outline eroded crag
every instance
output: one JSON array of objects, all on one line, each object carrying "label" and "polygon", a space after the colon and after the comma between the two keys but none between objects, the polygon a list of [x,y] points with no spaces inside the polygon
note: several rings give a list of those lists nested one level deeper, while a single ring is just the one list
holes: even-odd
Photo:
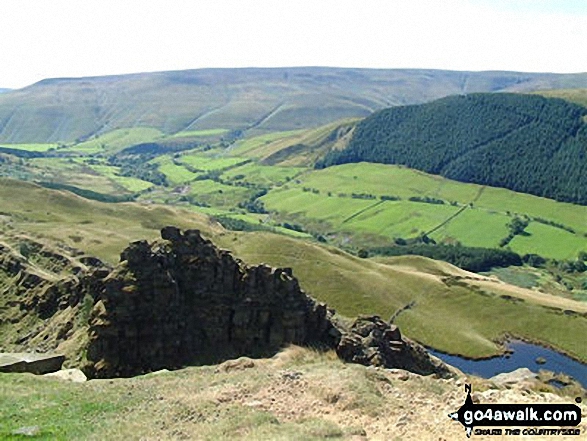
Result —
[{"label": "eroded crag", "polygon": [[168,227],[162,230],[163,241],[150,244],[144,241],[132,243],[121,255],[122,262],[103,281],[103,290],[96,298],[96,303],[90,318],[88,358],[93,364],[93,375],[99,377],[120,375],[125,376],[165,367],[176,367],[196,362],[211,361],[241,354],[260,355],[276,350],[285,343],[332,347],[339,336],[330,319],[331,314],[324,305],[316,302],[304,293],[289,269],[274,269],[264,265],[249,267],[201,237],[198,231],[190,230],[182,234],[177,228]]},{"label": "eroded crag", "polygon": [[[75,334],[82,343],[75,358],[89,376],[99,378],[131,376],[164,368],[176,368],[187,365],[215,362],[242,355],[261,356],[274,354],[282,346],[290,343],[332,349],[345,361],[390,368],[401,368],[422,374],[450,375],[447,366],[431,356],[419,345],[402,336],[397,328],[376,317],[359,317],[351,327],[341,326],[332,309],[306,295],[289,268],[272,268],[266,265],[250,266],[235,258],[227,251],[219,249],[196,230],[181,231],[174,227],[166,227],[161,232],[162,240],[151,243],[144,241],[133,242],[122,252],[120,264],[113,268],[95,265],[79,271],[77,275],[53,283],[45,281],[41,290],[31,286],[21,307],[48,323],[68,308],[77,313],[76,323],[80,324],[61,336],[61,346]],[[88,298],[92,309],[81,323],[79,319]],[[29,341],[37,341],[33,334]]]}]

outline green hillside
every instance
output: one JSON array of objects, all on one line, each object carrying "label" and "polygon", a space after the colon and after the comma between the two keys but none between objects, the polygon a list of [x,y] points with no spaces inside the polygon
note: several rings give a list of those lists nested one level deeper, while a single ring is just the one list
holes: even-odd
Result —
[{"label": "green hillside", "polygon": [[570,74],[566,75],[505,72],[462,72],[431,70],[401,70],[328,68],[313,68],[235,69],[208,69],[73,79],[48,79],[23,89],[0,94],[0,142],[15,143],[36,143],[86,141],[97,135],[122,128],[151,127],[166,134],[197,135],[209,130],[239,133],[246,131],[256,134],[318,126],[347,117],[364,117],[376,110],[392,106],[426,102],[445,96],[462,93],[516,91],[587,87],[587,74]]},{"label": "green hillside", "polygon": [[[238,257],[251,264],[264,262],[274,266],[291,267],[304,289],[320,300],[324,301],[347,317],[363,313],[377,313],[386,318],[408,303],[415,302],[414,307],[401,315],[398,322],[406,334],[428,345],[445,351],[473,356],[487,356],[500,351],[495,342],[509,334],[546,343],[584,360],[587,356],[582,340],[576,337],[587,333],[587,308],[584,303],[509,286],[459,269],[451,265],[415,256],[395,258],[382,261],[357,258],[338,249],[313,242],[265,232],[243,233],[227,231],[207,217],[176,208],[132,203],[108,204],[84,199],[67,192],[49,190],[30,184],[3,179],[0,183],[0,198],[4,201],[0,221],[0,240],[17,250],[23,242],[35,241],[70,251],[77,249],[110,262],[117,262],[119,253],[129,241],[145,238],[151,240],[157,237],[159,228],[171,224],[198,229],[220,246],[231,251]],[[573,310],[580,314],[565,314],[562,310]],[[512,296],[521,300],[511,301]]]},{"label": "green hillside", "polygon": [[349,119],[335,122],[312,129],[282,132],[275,132],[268,134],[251,137],[237,141],[230,149],[230,155],[241,155],[255,159],[266,165],[299,166],[311,167],[331,149],[339,150],[345,147],[352,136],[353,131],[358,119]]},{"label": "green hillside", "polygon": [[331,151],[317,166],[322,167],[338,164],[364,161],[403,165],[460,181],[507,188],[516,191],[568,202],[587,204],[587,124],[584,119],[587,109],[563,100],[531,95],[505,94],[475,94],[445,98],[428,104],[392,108],[378,112],[358,124],[347,148],[341,151]]}]

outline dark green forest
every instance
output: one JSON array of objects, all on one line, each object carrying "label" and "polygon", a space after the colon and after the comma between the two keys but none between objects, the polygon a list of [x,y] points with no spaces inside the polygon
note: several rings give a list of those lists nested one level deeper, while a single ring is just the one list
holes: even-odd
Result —
[{"label": "dark green forest", "polygon": [[321,168],[339,164],[365,161],[392,164],[399,164],[459,181],[500,187],[562,201],[587,205],[587,124],[585,120],[587,108],[562,100],[534,95],[504,94],[475,94],[449,97],[425,104],[390,108],[375,113],[358,124],[347,149],[329,152],[315,167]]}]

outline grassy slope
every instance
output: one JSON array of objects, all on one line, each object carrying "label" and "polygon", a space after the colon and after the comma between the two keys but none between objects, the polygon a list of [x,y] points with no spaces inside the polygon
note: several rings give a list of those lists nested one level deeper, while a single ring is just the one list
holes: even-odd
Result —
[{"label": "grassy slope", "polygon": [[152,183],[137,178],[131,177],[121,176],[118,174],[121,168],[107,165],[88,165],[91,169],[108,178],[117,184],[120,185],[130,192],[140,192],[152,187]]},{"label": "grassy slope", "polygon": [[[392,264],[359,259],[337,250],[306,243],[296,243],[294,239],[276,236],[271,240],[263,239],[264,233],[252,233],[227,243],[220,239],[221,244],[235,251],[236,255],[251,263],[265,262],[277,266],[291,266],[301,281],[304,288],[321,300],[325,301],[344,315],[353,316],[362,313],[377,313],[386,318],[391,316],[396,310],[415,300],[417,305],[400,316],[398,323],[409,336],[441,350],[474,356],[487,356],[497,351],[494,342],[509,334],[549,343],[583,360],[587,355],[584,344],[575,337],[587,331],[587,317],[568,317],[561,312],[547,308],[544,299],[526,297],[524,302],[513,302],[500,296],[508,295],[518,296],[515,290],[506,290],[498,284],[489,284],[477,289],[465,279],[445,282],[438,277],[438,273],[450,275],[459,270],[444,262],[431,271],[429,259],[416,258],[398,259]],[[558,307],[570,307],[585,312],[583,303],[572,302]]]},{"label": "grassy slope", "polygon": [[302,167],[265,166],[254,163],[247,163],[247,164],[228,170],[222,174],[222,178],[254,184],[271,186],[272,185],[281,185],[307,170]]},{"label": "grassy slope", "polygon": [[54,143],[52,144],[48,143],[18,144],[7,144],[1,143],[0,147],[7,147],[12,149],[23,150],[34,152],[45,152],[51,149],[54,149],[60,146]]},{"label": "grassy slope", "polygon": [[216,157],[206,156],[200,153],[188,152],[179,156],[178,161],[184,164],[191,166],[197,170],[208,171],[223,169],[247,162],[247,158],[229,157]]},{"label": "grassy slope", "polygon": [[4,220],[1,226],[4,233],[10,233],[15,227],[20,231],[78,248],[107,261],[116,262],[120,252],[131,240],[152,239],[159,237],[159,229],[166,225],[180,225],[184,228],[196,228],[209,233],[215,227],[209,224],[206,218],[198,214],[163,206],[143,206],[136,204],[108,204],[84,199],[66,192],[47,190],[32,184],[9,180],[0,180],[0,198],[3,202],[1,212],[10,214],[10,219]]},{"label": "grassy slope", "polygon": [[[161,227],[169,224],[200,229],[220,246],[230,250],[250,264],[265,262],[275,266],[291,266],[305,289],[346,316],[354,316],[361,313],[376,313],[387,318],[399,308],[415,300],[416,306],[400,316],[399,323],[406,334],[441,350],[473,356],[486,356],[497,352],[498,348],[493,342],[508,333],[542,341],[587,361],[587,349],[576,337],[587,333],[587,317],[570,315],[541,306],[543,300],[512,294],[526,299],[522,302],[514,302],[498,297],[504,293],[494,286],[479,288],[471,285],[464,279],[448,283],[438,278],[438,274],[459,271],[447,264],[434,263],[424,258],[401,260],[392,264],[356,258],[339,250],[314,243],[264,232],[248,233],[229,233],[200,215],[182,210],[158,206],[142,206],[135,204],[106,204],[85,200],[65,192],[50,191],[30,184],[5,180],[0,182],[0,198],[4,201],[1,227],[4,235],[13,242],[18,231],[78,248],[112,263],[118,261],[118,254],[129,241],[156,238]],[[582,303],[559,304],[560,308],[581,310]]]},{"label": "grassy slope", "polygon": [[231,149],[230,154],[246,156],[271,165],[277,164],[289,166],[311,166],[330,149],[343,147],[348,139],[357,119],[348,119],[331,123],[314,129],[271,133],[247,138],[236,143]]},{"label": "grassy slope", "polygon": [[100,135],[96,135],[89,140],[74,144],[63,151],[68,151],[89,154],[98,153],[106,151],[110,153],[121,150],[126,147],[142,143],[155,141],[163,137],[163,133],[159,130],[154,128],[144,127],[129,127],[131,128],[117,129]]},{"label": "grassy slope", "polygon": [[566,75],[513,73],[509,72],[455,72],[432,70],[398,70],[319,68],[279,68],[275,69],[210,69],[90,78],[45,80],[23,89],[0,94],[0,121],[5,121],[0,128],[0,141],[14,143],[37,142],[71,142],[80,138],[85,139],[123,127],[153,127],[167,134],[219,129],[251,130],[259,133],[316,126],[347,117],[362,117],[377,109],[402,104],[423,102],[451,94],[500,91],[526,91],[587,86],[587,78],[584,74]]},{"label": "grassy slope", "polygon": [[174,185],[184,183],[193,180],[199,175],[190,171],[183,166],[177,164],[168,156],[161,156],[150,162],[158,164],[158,168],[160,172],[164,174],[169,182]]}]

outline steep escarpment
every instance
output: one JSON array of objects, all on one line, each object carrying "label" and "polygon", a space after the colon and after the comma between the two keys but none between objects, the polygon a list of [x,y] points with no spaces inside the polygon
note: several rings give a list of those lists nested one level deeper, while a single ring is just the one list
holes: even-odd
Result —
[{"label": "steep escarpment", "polygon": [[377,317],[359,317],[351,327],[345,327],[330,308],[306,295],[289,268],[272,268],[265,265],[249,266],[203,238],[198,230],[181,231],[173,226],[161,230],[162,240],[133,242],[122,252],[120,263],[112,269],[87,257],[75,258],[53,253],[48,261],[63,266],[64,274],[47,272],[31,263],[40,256],[51,254],[40,249],[26,257],[6,245],[0,250],[2,273],[13,278],[2,285],[11,290],[13,302],[2,307],[16,311],[11,318],[2,322],[3,329],[20,328],[7,339],[11,350],[36,350],[40,352],[68,349],[68,365],[81,366],[89,376],[99,378],[126,377],[161,369],[215,362],[243,355],[253,356],[272,355],[287,343],[335,350],[341,359],[349,362],[389,368],[398,367],[421,374],[450,375],[447,366],[431,356],[419,345],[402,336],[398,329]]}]

